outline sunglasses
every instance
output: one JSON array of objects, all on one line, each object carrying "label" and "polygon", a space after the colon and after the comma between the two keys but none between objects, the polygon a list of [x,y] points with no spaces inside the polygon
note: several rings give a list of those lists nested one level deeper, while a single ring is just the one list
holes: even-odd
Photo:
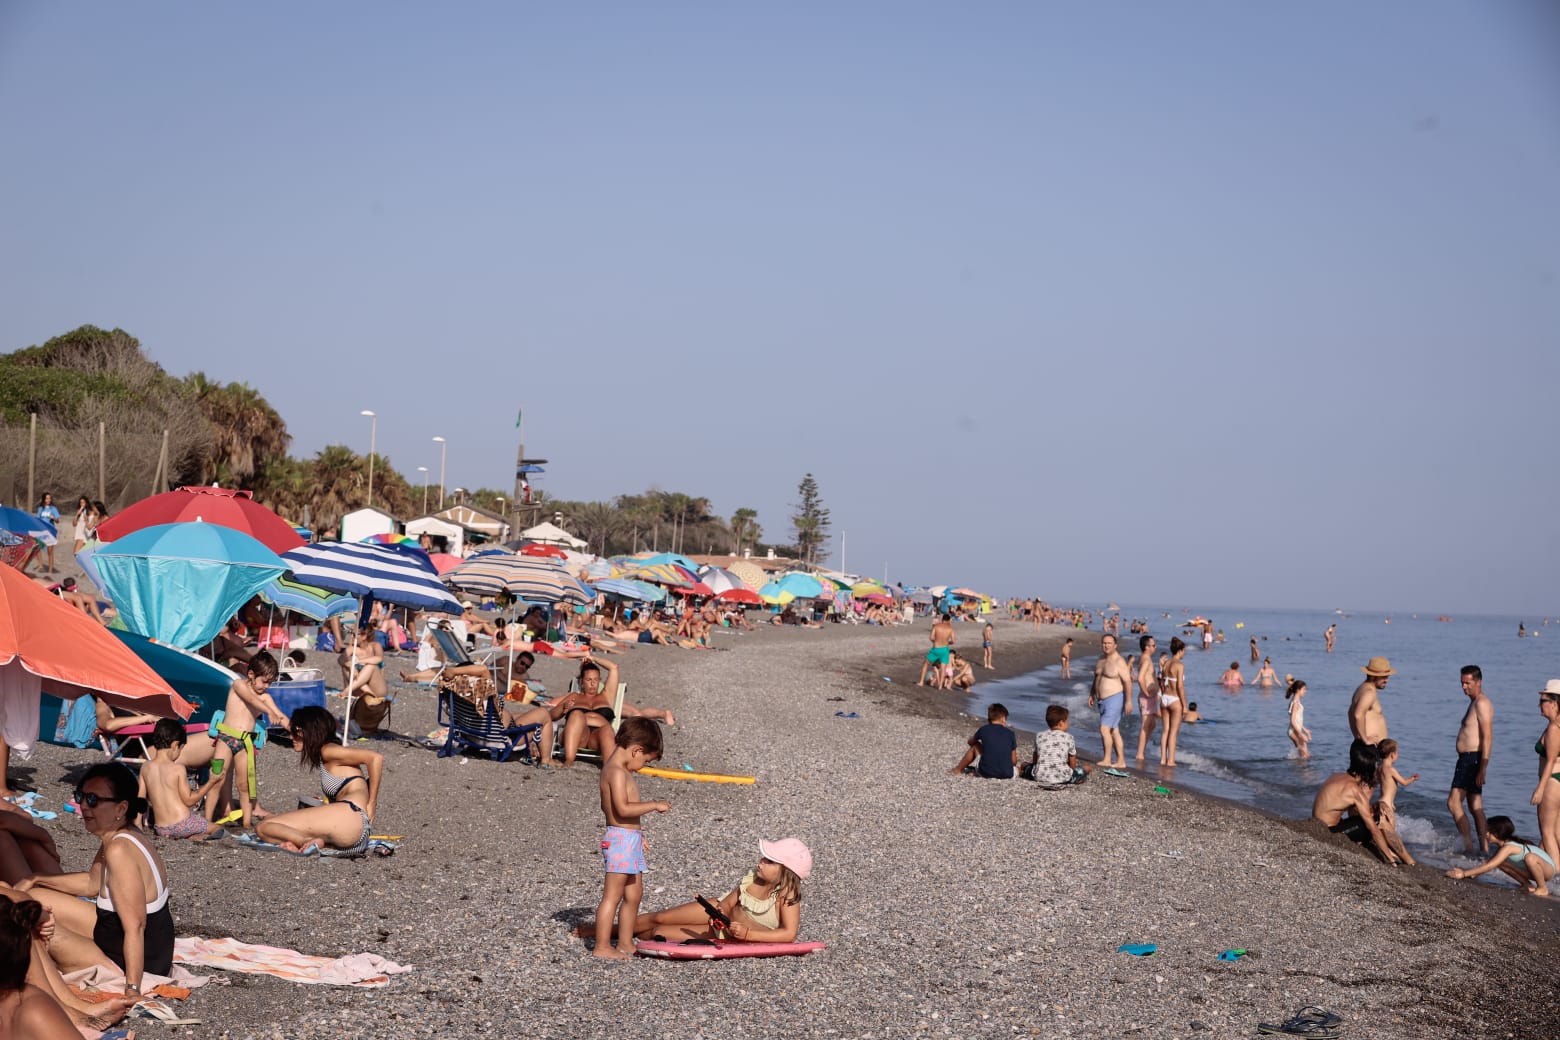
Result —
[{"label": "sunglasses", "polygon": [[114,798],[109,796],[102,796],[95,793],[85,793],[78,791],[75,796],[78,802],[86,807],[96,809],[101,803],[127,801],[127,799]]}]

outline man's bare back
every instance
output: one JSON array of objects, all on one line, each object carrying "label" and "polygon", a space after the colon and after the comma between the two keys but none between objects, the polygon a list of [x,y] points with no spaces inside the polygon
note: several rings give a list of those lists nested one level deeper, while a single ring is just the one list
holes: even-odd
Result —
[{"label": "man's bare back", "polygon": [[955,633],[952,624],[946,621],[939,621],[933,625],[930,638],[932,647],[936,648],[953,646],[955,642]]}]

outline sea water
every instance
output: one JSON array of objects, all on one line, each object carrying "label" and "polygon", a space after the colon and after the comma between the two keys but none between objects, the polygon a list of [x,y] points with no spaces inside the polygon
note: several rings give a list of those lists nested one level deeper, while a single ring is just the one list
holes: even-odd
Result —
[{"label": "sea water", "polygon": [[[1137,654],[1139,636],[1125,634],[1128,619],[1146,620],[1162,654],[1176,634],[1186,640],[1187,695],[1208,722],[1182,726],[1175,769],[1158,766],[1158,728],[1146,749],[1143,770],[1161,781],[1256,806],[1290,818],[1308,818],[1316,789],[1328,775],[1347,769],[1349,741],[1348,705],[1370,657],[1388,656],[1396,672],[1380,697],[1391,735],[1400,745],[1398,772],[1420,779],[1397,794],[1399,832],[1416,857],[1436,865],[1467,863],[1446,803],[1453,770],[1457,729],[1470,701],[1461,691],[1459,668],[1472,663],[1483,670],[1485,692],[1495,704],[1493,749],[1484,791],[1485,814],[1511,816],[1521,834],[1537,839],[1536,811],[1530,803],[1540,762],[1532,747],[1546,724],[1538,712],[1538,691],[1549,678],[1560,678],[1560,619],[1479,616],[1440,621],[1436,615],[1222,609],[1201,611],[1227,639],[1203,652],[1200,633],[1185,634],[1179,623],[1191,614],[1162,607],[1124,606],[1120,652]],[[1071,679],[1061,679],[1059,666],[1005,680],[977,683],[969,711],[981,715],[992,701],[1006,704],[1017,727],[1040,732],[1049,703],[1068,706],[1078,747],[1093,758],[1099,755],[1098,714],[1086,703],[1096,654],[1073,654]],[[1306,682],[1305,723],[1313,735],[1309,759],[1301,759],[1287,735],[1288,708],[1281,679],[1287,672]],[[1216,681],[1234,660],[1249,683],[1262,664],[1250,662],[1249,639],[1254,638],[1281,678],[1273,688],[1226,689]],[[1133,713],[1121,723],[1128,761],[1134,760],[1141,721],[1134,695]],[[1337,623],[1335,652],[1325,652],[1324,630]],[[1519,621],[1530,635],[1517,639]],[[1001,653],[1000,629],[994,652]]]}]

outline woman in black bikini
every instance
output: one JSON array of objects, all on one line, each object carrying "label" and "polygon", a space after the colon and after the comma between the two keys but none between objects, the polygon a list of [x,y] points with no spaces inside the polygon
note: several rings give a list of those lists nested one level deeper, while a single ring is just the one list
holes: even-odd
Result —
[{"label": "woman in black bikini", "polygon": [[1530,801],[1537,807],[1540,843],[1553,862],[1560,863],[1560,680],[1551,679],[1540,693],[1540,711],[1548,724],[1534,747],[1541,761],[1538,783]]},{"label": "woman in black bikini", "polygon": [[323,708],[308,705],[292,713],[290,733],[303,767],[316,769],[326,803],[263,818],[256,823],[256,833],[262,839],[294,852],[326,847],[352,853],[367,851],[383,772],[383,755],[366,749],[344,747],[338,742],[336,720]]}]

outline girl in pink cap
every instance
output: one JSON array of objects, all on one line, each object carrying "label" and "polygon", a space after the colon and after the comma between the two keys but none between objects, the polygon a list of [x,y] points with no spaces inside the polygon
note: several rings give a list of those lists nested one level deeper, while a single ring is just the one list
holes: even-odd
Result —
[{"label": "girl in pink cap", "polygon": [[799,926],[800,882],[811,873],[812,859],[808,846],[796,838],[759,841],[760,860],[717,905],[730,921],[730,928],[718,934],[707,913],[697,901],[637,917],[634,935],[639,939],[662,938],[673,940],[692,938],[715,938],[748,942],[787,943],[796,941]]}]

